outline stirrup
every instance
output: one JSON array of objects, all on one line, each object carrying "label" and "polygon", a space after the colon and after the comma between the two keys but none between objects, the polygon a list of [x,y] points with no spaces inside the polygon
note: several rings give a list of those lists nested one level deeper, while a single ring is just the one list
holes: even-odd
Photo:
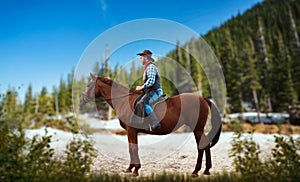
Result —
[{"label": "stirrup", "polygon": [[149,125],[149,131],[152,132],[153,131],[152,128],[151,124],[147,124]]},{"label": "stirrup", "polygon": [[160,122],[156,123],[155,125],[151,126],[150,122],[148,125],[149,125],[149,131],[152,132],[152,131],[161,129],[161,127]]}]

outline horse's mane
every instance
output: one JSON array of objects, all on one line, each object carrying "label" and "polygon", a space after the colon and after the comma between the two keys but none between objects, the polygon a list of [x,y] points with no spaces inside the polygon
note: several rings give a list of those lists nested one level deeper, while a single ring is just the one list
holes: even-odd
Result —
[{"label": "horse's mane", "polygon": [[107,78],[102,77],[98,77],[101,81],[110,86],[112,86],[113,83],[116,83],[111,80]]},{"label": "horse's mane", "polygon": [[108,78],[102,77],[98,77],[102,82],[110,86],[113,86],[114,84],[114,87],[118,86],[116,87],[121,87],[121,89],[125,89],[131,91],[129,92],[133,92],[133,91],[126,87]]}]

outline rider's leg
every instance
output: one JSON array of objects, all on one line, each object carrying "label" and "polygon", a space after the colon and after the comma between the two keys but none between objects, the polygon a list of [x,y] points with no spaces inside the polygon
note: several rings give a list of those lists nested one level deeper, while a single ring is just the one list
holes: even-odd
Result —
[{"label": "rider's leg", "polygon": [[147,118],[149,122],[150,120],[150,129],[154,130],[159,129],[161,128],[160,121],[157,117],[156,113],[155,113],[150,105],[150,104],[154,102],[163,94],[162,89],[159,89],[157,90],[150,95],[148,102],[146,102],[145,107],[146,114],[148,115]]},{"label": "rider's leg", "polygon": [[157,90],[151,94],[151,96],[149,100],[149,104],[151,104],[157,100],[161,95],[162,97],[163,92],[162,89],[159,89]]},{"label": "rider's leg", "polygon": [[145,105],[145,109],[148,116],[147,115],[147,120],[150,121],[150,131],[156,130],[161,128],[160,121],[157,117],[155,112],[153,112],[153,110],[150,105],[146,104]]},{"label": "rider's leg", "polygon": [[148,104],[145,104],[145,111],[147,115],[150,115],[153,111],[152,107]]},{"label": "rider's leg", "polygon": [[147,93],[145,94],[144,94],[140,100],[136,105],[133,113],[131,117],[131,125],[132,123],[133,127],[137,127],[138,128],[142,126],[139,126],[139,125],[144,123],[145,113],[145,106],[146,100],[148,103],[149,97],[150,97],[148,93]]},{"label": "rider's leg", "polygon": [[[158,95],[156,92],[152,93],[145,93],[145,94],[137,104],[133,115],[131,119],[131,123],[134,124],[136,123],[137,124],[139,119],[144,120],[141,118],[145,118],[143,113],[147,112],[145,113],[149,116],[147,116],[147,120],[149,121],[150,125],[150,130],[154,130],[160,128],[160,121],[157,117],[151,106],[149,104],[150,99],[156,99],[153,97]],[[155,98],[157,99],[159,97]]]}]

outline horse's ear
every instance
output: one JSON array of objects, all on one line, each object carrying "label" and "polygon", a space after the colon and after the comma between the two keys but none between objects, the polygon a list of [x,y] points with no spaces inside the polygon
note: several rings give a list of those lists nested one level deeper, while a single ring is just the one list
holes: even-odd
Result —
[{"label": "horse's ear", "polygon": [[94,74],[90,73],[90,75],[91,79],[95,79],[97,76]]}]

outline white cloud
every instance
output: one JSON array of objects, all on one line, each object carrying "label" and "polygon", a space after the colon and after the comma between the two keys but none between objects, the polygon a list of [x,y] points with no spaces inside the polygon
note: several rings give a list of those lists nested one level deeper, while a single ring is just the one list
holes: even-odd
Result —
[{"label": "white cloud", "polygon": [[101,7],[103,12],[106,12],[107,6],[106,1],[105,0],[101,0]]}]

